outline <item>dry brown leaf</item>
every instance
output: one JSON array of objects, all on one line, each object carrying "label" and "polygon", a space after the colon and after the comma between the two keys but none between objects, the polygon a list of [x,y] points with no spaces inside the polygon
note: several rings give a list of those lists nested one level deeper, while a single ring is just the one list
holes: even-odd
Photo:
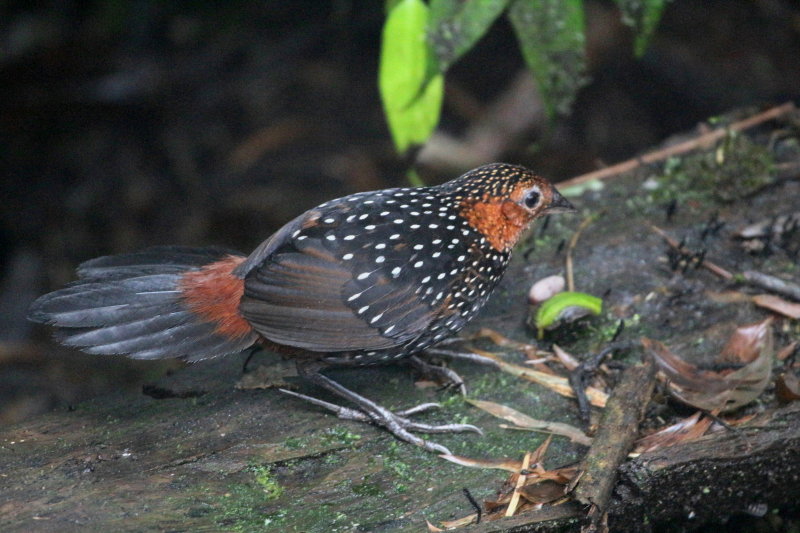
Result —
[{"label": "dry brown leaf", "polygon": [[474,522],[477,518],[477,512],[462,518],[450,521],[445,521],[441,522],[442,526],[446,529],[453,529],[466,526]]},{"label": "dry brown leaf", "polygon": [[522,468],[522,464],[519,460],[505,459],[475,459],[462,456],[441,454],[440,457],[451,462],[464,466],[475,468],[498,469],[508,471],[514,473],[519,473]]},{"label": "dry brown leaf", "polygon": [[581,472],[578,466],[567,466],[552,470],[545,471],[537,474],[538,478],[542,480],[549,480],[564,484],[570,484]]},{"label": "dry brown leaf", "polygon": [[748,404],[761,394],[769,382],[772,365],[772,341],[771,318],[760,323],[737,328],[720,354],[720,360],[731,362],[749,362],[733,372],[720,372],[701,369],[681,359],[670,351],[664,344],[647,338],[642,339],[643,346],[653,356],[661,371],[670,382],[670,390],[676,398],[687,404],[704,410],[726,412]]},{"label": "dry brown leaf", "polygon": [[430,521],[426,519],[426,524],[429,532],[432,533],[438,533],[444,531],[444,529],[434,526]]},{"label": "dry brown leaf", "polygon": [[776,356],[776,360],[782,361],[786,360],[797,348],[800,343],[799,341],[794,341],[780,350],[778,352]]},{"label": "dry brown leaf", "polygon": [[[757,413],[749,413],[736,418],[725,418],[724,421],[728,426],[733,427],[746,423],[754,419],[757,415]],[[715,421],[712,425],[711,431],[715,431],[718,429],[724,429],[722,425]]]},{"label": "dry brown leaf", "polygon": [[637,441],[633,453],[638,454],[647,452],[674,445],[679,443],[691,441],[703,435],[713,423],[713,419],[709,417],[705,417],[701,419],[702,413],[698,411],[694,414],[674,424],[663,428],[656,432],[641,438]]},{"label": "dry brown leaf", "polygon": [[770,294],[761,294],[752,297],[752,301],[757,305],[792,319],[800,319],[800,303],[796,303],[790,302],[778,296]]},{"label": "dry brown leaf", "polygon": [[473,399],[467,399],[468,403],[496,417],[513,423],[519,426],[535,425],[536,420],[522,413],[517,410],[507,406],[493,402]]},{"label": "dry brown leaf", "polygon": [[800,383],[796,375],[790,371],[788,371],[779,376],[776,381],[776,396],[781,403],[789,403],[800,399]]},{"label": "dry brown leaf", "polygon": [[566,491],[566,485],[552,480],[543,480],[533,484],[527,484],[519,489],[520,495],[530,502],[536,504],[542,504],[551,502],[557,500],[565,495]]},{"label": "dry brown leaf", "polygon": [[569,438],[571,442],[585,446],[591,446],[593,440],[578,428],[562,423],[542,421],[538,421],[542,427],[534,427],[499,424],[499,428],[520,431],[528,431],[539,432],[563,436]]},{"label": "dry brown leaf", "polygon": [[549,446],[552,440],[552,436],[548,436],[546,440],[532,453],[531,458],[531,463],[542,469],[541,464]]},{"label": "dry brown leaf", "polygon": [[[535,451],[526,453],[523,461],[477,461],[466,458],[467,466],[477,465],[481,463],[509,466],[513,464],[512,472],[503,484],[495,500],[484,500],[484,521],[490,521],[535,508],[540,507],[542,503],[532,503],[530,499],[535,499],[538,493],[540,499],[551,491],[556,492],[556,488],[550,487],[541,489],[529,487],[544,483],[561,487],[559,495],[547,501],[560,503],[569,486],[579,478],[581,473],[576,466],[568,466],[549,471],[544,468],[542,461],[552,439],[550,435]],[[476,513],[466,517],[448,522],[441,522],[442,526],[448,529],[469,524],[477,517]],[[456,456],[441,456],[449,460],[456,458],[460,465],[464,459]]]},{"label": "dry brown leaf", "polygon": [[557,422],[551,422],[535,419],[510,407],[493,402],[469,399],[469,403],[485,411],[494,416],[513,423],[517,427],[504,426],[513,429],[520,429],[545,432],[558,435],[564,436],[575,442],[585,445],[590,445],[592,441],[582,430],[571,425]]},{"label": "dry brown leaf", "polygon": [[712,302],[723,304],[742,303],[751,301],[752,297],[739,291],[730,290],[728,291],[719,292],[711,291],[706,291],[705,294]]},{"label": "dry brown leaf", "polygon": [[476,334],[472,336],[473,339],[480,338],[488,338],[498,346],[511,348],[525,353],[528,359],[536,359],[540,357],[550,355],[547,351],[541,350],[535,345],[516,341],[505,336],[496,331],[489,328],[481,328]]},{"label": "dry brown leaf", "polygon": [[576,369],[579,365],[579,361],[573,356],[564,350],[559,346],[554,343],[552,347],[554,352],[554,353],[563,366],[568,370],[572,371]]},{"label": "dry brown leaf", "polygon": [[771,337],[771,325],[772,319],[770,318],[759,323],[739,327],[735,330],[717,358],[718,362],[743,363],[750,363],[756,360],[761,354],[766,343],[769,343],[770,353],[772,344]]},{"label": "dry brown leaf", "polygon": [[511,493],[504,495],[496,500],[484,500],[484,510],[487,514],[492,513],[503,507],[505,507],[509,502],[511,498]]},{"label": "dry brown leaf", "polygon": [[[567,397],[574,397],[574,393],[566,378],[559,376],[552,375],[519,365],[509,363],[504,360],[493,353],[477,349],[473,349],[474,352],[491,359],[497,363],[499,368],[503,371],[516,376],[542,385],[557,393]],[[608,395],[604,392],[594,387],[587,387],[586,392],[588,398],[591,404],[597,407],[604,407],[607,401]]]}]

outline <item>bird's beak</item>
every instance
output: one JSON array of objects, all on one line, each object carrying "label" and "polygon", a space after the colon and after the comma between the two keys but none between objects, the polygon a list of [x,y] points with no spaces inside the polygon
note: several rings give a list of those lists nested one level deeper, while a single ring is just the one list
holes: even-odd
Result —
[{"label": "bird's beak", "polygon": [[554,188],[553,191],[553,196],[549,205],[544,209],[544,213],[548,214],[576,212],[577,211],[575,207]]}]

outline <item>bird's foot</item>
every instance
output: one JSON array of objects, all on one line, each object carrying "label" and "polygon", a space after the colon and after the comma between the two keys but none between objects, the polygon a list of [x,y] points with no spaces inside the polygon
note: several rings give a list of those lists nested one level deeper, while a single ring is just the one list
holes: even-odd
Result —
[{"label": "bird's foot", "polygon": [[466,387],[463,380],[458,373],[451,369],[443,366],[430,363],[417,356],[412,356],[408,358],[408,362],[425,378],[438,383],[442,383],[444,388],[451,389],[456,389],[460,392],[462,396],[466,396]]},{"label": "bird's foot", "polygon": [[439,348],[441,343],[432,348],[428,348],[425,350],[425,354],[435,356],[441,356],[453,360],[460,360],[492,367],[500,369],[500,366],[496,360],[473,352],[465,352]]},{"label": "bird's foot", "polygon": [[447,433],[471,431],[482,435],[483,433],[478,427],[468,424],[455,424],[433,425],[411,421],[408,417],[432,409],[439,408],[440,404],[432,403],[424,403],[395,413],[348,389],[318,373],[309,376],[314,382],[357,405],[357,409],[345,407],[291,391],[279,389],[283,392],[334,412],[339,418],[376,424],[386,429],[399,439],[414,444],[432,452],[447,454],[452,454],[447,448],[437,443],[420,438],[413,432],[430,433]]}]

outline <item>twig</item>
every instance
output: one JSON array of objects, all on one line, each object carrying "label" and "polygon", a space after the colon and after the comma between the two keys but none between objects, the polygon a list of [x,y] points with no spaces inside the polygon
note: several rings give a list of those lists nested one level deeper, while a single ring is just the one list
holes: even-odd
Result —
[{"label": "twig", "polygon": [[711,144],[722,138],[730,131],[743,131],[796,110],[793,102],[788,102],[748,118],[720,128],[715,129],[690,140],[675,144],[611,166],[581,175],[559,183],[559,187],[563,189],[595,180],[607,179],[632,170],[644,164],[651,164],[668,158],[672,156],[688,152],[707,144]]},{"label": "twig", "polygon": [[572,252],[575,247],[580,236],[584,229],[602,214],[602,212],[591,216],[584,219],[573,234],[567,247],[566,256],[566,262],[567,284],[568,291],[574,291],[575,289],[573,270]]},{"label": "twig", "polygon": [[497,345],[503,347],[507,347],[522,351],[530,361],[543,356],[549,356],[551,353],[541,349],[534,345],[526,343],[515,341],[490,328],[482,328],[469,338],[473,340],[481,338],[487,338]]},{"label": "twig", "polygon": [[[557,393],[563,396],[570,397],[575,396],[567,378],[543,372],[527,367],[506,362],[501,358],[494,354],[475,349],[488,358],[495,360],[501,370],[505,372],[544,386]],[[598,407],[604,407],[607,400],[606,393],[596,388],[590,386],[586,388],[586,396],[590,404]]]},{"label": "twig", "polygon": [[653,392],[655,381],[655,364],[649,356],[642,364],[627,369],[618,385],[613,391],[591,447],[582,463],[583,475],[574,492],[575,499],[585,505],[591,505],[588,515],[590,523],[583,531],[597,531],[605,513],[616,481],[617,471],[632,447],[638,432],[638,426]]},{"label": "twig", "polygon": [[[800,285],[766,274],[756,271],[746,271],[740,274],[734,274],[727,270],[717,265],[704,257],[702,257],[698,264],[725,280],[743,283],[758,287],[800,302]],[[651,229],[662,237],[668,245],[680,253],[686,255],[691,255],[691,251],[671,237],[666,232],[655,226],[651,225]]]},{"label": "twig", "polygon": [[493,367],[501,370],[501,365],[496,360],[471,352],[463,352],[434,348],[425,349],[425,353],[429,355],[437,355],[447,357],[454,360],[456,359]]},{"label": "twig", "polygon": [[469,503],[471,504],[476,511],[477,517],[474,524],[479,524],[481,520],[482,516],[482,509],[481,507],[472,495],[468,488],[464,487],[462,490]]},{"label": "twig", "polygon": [[575,369],[571,371],[568,378],[578,404],[579,410],[579,415],[582,421],[588,426],[590,423],[591,410],[589,401],[586,393],[589,380],[595,375],[599,367],[608,356],[612,355],[614,351],[631,348],[631,343],[627,342],[621,343],[613,343],[605,348],[597,354],[585,359]]},{"label": "twig", "polygon": [[[691,252],[683,245],[671,237],[661,229],[651,224],[651,229],[663,238],[668,245],[680,253],[686,255],[691,255]],[[727,270],[704,258],[698,264],[703,267],[722,278],[728,280],[733,279],[734,275]]]},{"label": "twig", "polygon": [[[517,508],[520,497],[520,489],[524,486],[527,476],[521,473],[518,476],[517,482],[511,499],[505,513],[505,517],[513,516]],[[531,456],[531,452],[527,452],[525,455],[522,463],[521,472],[526,471],[530,466]]]},{"label": "twig", "polygon": [[783,280],[779,278],[755,271],[746,271],[741,274],[743,279],[750,284],[796,300],[800,302],[800,286],[796,284]]}]

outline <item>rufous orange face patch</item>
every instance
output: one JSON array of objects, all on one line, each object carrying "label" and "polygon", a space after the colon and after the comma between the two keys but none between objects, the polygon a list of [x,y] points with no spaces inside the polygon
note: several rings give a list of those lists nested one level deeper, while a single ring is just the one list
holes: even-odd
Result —
[{"label": "rufous orange face patch", "polygon": [[515,202],[508,199],[496,198],[486,198],[479,201],[466,201],[462,203],[461,216],[465,218],[471,226],[481,233],[495,250],[499,251],[508,250],[514,246],[533,217],[529,212]]}]

